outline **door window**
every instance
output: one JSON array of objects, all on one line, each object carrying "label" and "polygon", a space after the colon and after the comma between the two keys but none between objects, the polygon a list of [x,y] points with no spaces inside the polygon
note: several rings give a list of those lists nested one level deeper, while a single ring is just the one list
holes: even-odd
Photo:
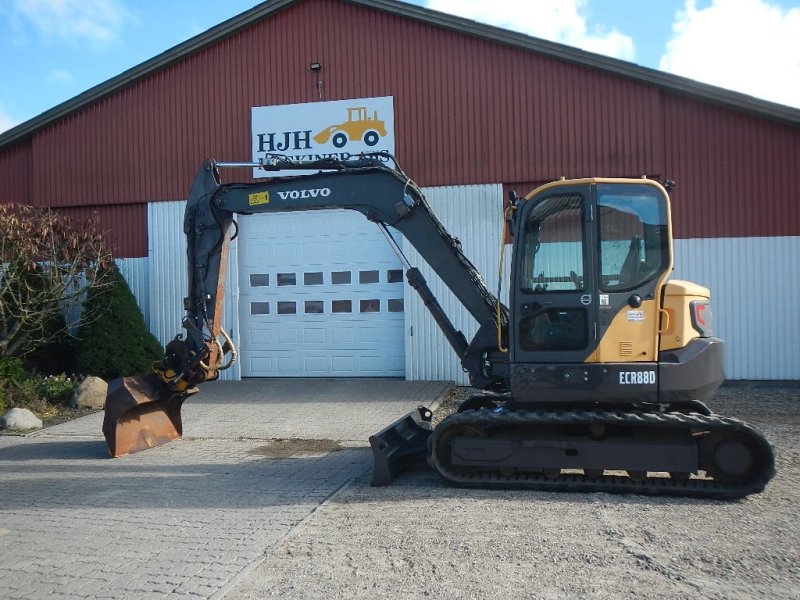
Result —
[{"label": "door window", "polygon": [[542,201],[532,210],[523,229],[521,285],[523,291],[530,293],[543,292],[572,291],[584,289],[583,219],[582,198],[576,194],[566,196],[556,196]]},{"label": "door window", "polygon": [[522,306],[522,317],[519,322],[519,342],[522,349],[529,351],[573,351],[585,349],[588,344],[588,313],[585,307],[578,304],[575,293],[586,289],[584,249],[584,222],[583,199],[578,193],[550,197],[539,202],[530,212],[524,224],[521,244],[521,291],[529,295]]},{"label": "door window", "polygon": [[669,263],[668,240],[665,202],[658,190],[650,185],[632,186],[598,185],[599,254],[600,258],[600,288],[604,291],[629,291],[637,288],[662,273]]}]

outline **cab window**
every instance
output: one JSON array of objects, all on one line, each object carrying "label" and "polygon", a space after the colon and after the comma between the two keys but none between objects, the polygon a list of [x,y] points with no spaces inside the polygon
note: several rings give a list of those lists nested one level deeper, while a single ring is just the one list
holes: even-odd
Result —
[{"label": "cab window", "polygon": [[609,292],[633,290],[663,273],[669,263],[666,199],[658,189],[648,185],[630,185],[600,184],[597,189],[600,271],[600,290]]},{"label": "cab window", "polygon": [[583,200],[580,195],[570,194],[547,198],[538,203],[527,217],[523,231],[521,262],[521,289],[528,293],[584,290],[583,213]]}]

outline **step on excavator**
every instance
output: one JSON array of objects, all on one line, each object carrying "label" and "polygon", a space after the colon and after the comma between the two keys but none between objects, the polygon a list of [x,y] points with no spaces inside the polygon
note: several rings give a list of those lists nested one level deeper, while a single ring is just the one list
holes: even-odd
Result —
[{"label": "step on excavator", "polygon": [[[216,379],[237,358],[234,343],[221,325],[225,274],[235,215],[336,208],[356,210],[378,226],[404,266],[406,276],[457,355],[472,387],[480,391],[433,428],[430,410],[422,406],[369,438],[375,461],[372,484],[386,485],[407,466],[425,462],[452,485],[580,492],[603,492],[735,499],[762,491],[775,472],[772,448],[759,432],[739,420],[715,414],[701,401],[711,396],[723,381],[723,342],[714,336],[709,290],[693,283],[669,279],[673,266],[669,193],[655,180],[595,178],[554,181],[519,199],[513,193],[504,212],[504,229],[513,242],[507,307],[496,296],[434,214],[420,190],[389,155],[380,153],[343,160],[328,158],[302,162],[272,155],[256,163],[203,163],[189,192],[184,222],[188,256],[188,292],[183,323],[186,333],[171,341],[150,375],[117,379],[110,384],[103,430],[111,456],[121,456],[167,442],[182,435],[181,405],[203,382]],[[477,332],[469,341],[450,321],[420,272],[403,254],[389,227],[402,233],[477,322]],[[221,183],[220,170],[227,167],[252,167],[282,174],[256,183]],[[316,173],[285,176],[292,169]]]}]

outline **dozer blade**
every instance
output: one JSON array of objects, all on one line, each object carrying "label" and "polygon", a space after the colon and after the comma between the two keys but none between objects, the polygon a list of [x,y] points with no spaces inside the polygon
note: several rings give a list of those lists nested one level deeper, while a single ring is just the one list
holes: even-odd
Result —
[{"label": "dozer blade", "polygon": [[181,405],[189,393],[175,394],[154,375],[117,378],[109,383],[103,426],[103,431],[109,452],[114,458],[137,452],[169,442],[182,436]]},{"label": "dozer blade", "polygon": [[379,486],[388,485],[404,468],[427,463],[427,442],[432,433],[431,419],[432,415],[431,411],[425,407],[419,406],[416,410],[412,411],[378,433],[370,436],[369,441],[373,452],[374,464],[371,486]]}]

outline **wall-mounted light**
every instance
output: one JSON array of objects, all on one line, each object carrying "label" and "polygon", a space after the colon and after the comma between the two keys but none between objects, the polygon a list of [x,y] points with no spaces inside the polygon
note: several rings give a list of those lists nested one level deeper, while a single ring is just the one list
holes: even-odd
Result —
[{"label": "wall-mounted light", "polygon": [[319,62],[311,62],[309,65],[310,70],[315,74],[316,78],[316,84],[318,99],[322,101],[323,93],[323,82],[320,76],[320,73],[322,69],[322,64]]}]

